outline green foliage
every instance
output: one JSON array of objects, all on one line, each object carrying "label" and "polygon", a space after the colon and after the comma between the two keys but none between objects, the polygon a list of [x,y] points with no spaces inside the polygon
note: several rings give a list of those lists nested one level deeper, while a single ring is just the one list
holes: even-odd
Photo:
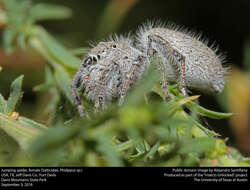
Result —
[{"label": "green foliage", "polygon": [[3,38],[4,45],[6,52],[10,53],[14,51],[16,47],[15,46],[15,42],[17,42],[18,46],[24,49],[26,48],[26,42],[28,38],[32,32],[33,24],[38,21],[52,19],[62,19],[67,18],[71,16],[71,11],[67,8],[62,6],[58,6],[47,4],[39,4],[32,6],[31,1],[27,0],[23,1],[23,0],[17,1],[19,0],[3,0],[4,5],[7,12],[8,18],[8,24],[4,31]]},{"label": "green foliage", "polygon": [[[147,75],[130,93],[123,106],[119,107],[111,103],[105,111],[96,114],[89,108],[91,103],[83,99],[88,108],[89,118],[83,119],[79,118],[73,103],[70,87],[72,76],[76,71],[82,61],[74,55],[80,52],[86,52],[86,48],[70,51],[63,46],[40,26],[36,26],[35,22],[45,19],[56,19],[67,18],[72,12],[66,8],[60,6],[40,4],[34,6],[27,1],[5,0],[4,4],[8,17],[8,22],[3,35],[4,45],[7,52],[13,51],[16,47],[25,48],[29,46],[38,51],[47,61],[49,65],[45,70],[45,82],[33,88],[34,92],[45,91],[50,93],[51,97],[45,112],[50,113],[52,118],[49,127],[18,115],[16,108],[18,102],[22,96],[21,88],[23,76],[18,77],[12,84],[10,96],[7,101],[0,94],[0,165],[16,166],[20,165],[39,166],[195,166],[222,165],[235,166],[250,165],[250,161],[234,149],[227,146],[224,140],[217,138],[218,134],[208,129],[200,122],[199,117],[208,117],[216,119],[223,119],[231,116],[231,113],[220,113],[208,110],[200,106],[196,101],[199,96],[183,97],[178,90],[178,85],[169,86],[171,101],[165,102],[162,89],[158,87],[159,75],[154,68],[156,60],[152,61],[152,66]],[[70,103],[68,108],[73,112],[65,118],[63,113],[55,114],[59,103],[63,100]],[[9,157],[13,158],[10,163]],[[189,113],[183,110],[188,109]]]},{"label": "green foliage", "polygon": [[7,115],[11,115],[15,109],[17,104],[21,100],[22,96],[23,92],[22,94],[21,88],[23,79],[23,75],[22,75],[15,79],[11,85],[10,92],[11,90],[10,95],[7,101],[6,101],[2,95],[0,95],[0,112],[5,113]]},{"label": "green foliage", "polygon": [[72,13],[70,9],[66,7],[62,6],[46,4],[44,3],[40,3],[31,7],[31,9],[29,15],[30,23],[34,23],[38,21],[54,19],[63,19],[68,18],[70,17]]},{"label": "green foliage", "polygon": [[16,106],[18,102],[22,97],[22,93],[23,94],[21,90],[21,87],[23,79],[23,75],[14,80],[11,86],[11,92],[9,97],[6,103],[6,105],[4,113],[8,115],[9,115],[14,111]]}]

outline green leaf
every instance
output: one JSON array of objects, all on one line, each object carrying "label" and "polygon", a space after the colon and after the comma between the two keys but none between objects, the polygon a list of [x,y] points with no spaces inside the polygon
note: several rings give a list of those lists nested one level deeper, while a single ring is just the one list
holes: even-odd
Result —
[{"label": "green leaf", "polygon": [[51,84],[47,83],[42,83],[44,84],[40,84],[34,87],[33,86],[33,91],[36,92],[42,91],[40,92],[45,91],[46,91],[50,89],[52,86]]},{"label": "green leaf", "polygon": [[[232,116],[234,114],[230,113],[224,113],[212,111],[205,108],[204,108],[196,103],[194,102],[188,102],[185,106],[192,111],[192,108],[194,108],[199,115],[207,117],[214,119],[224,119]],[[178,98],[183,98],[183,95],[177,90],[171,89],[173,90],[172,91],[174,90],[174,92],[172,92],[178,96]]]},{"label": "green leaf", "polygon": [[151,158],[157,151],[160,145],[160,142],[157,142],[150,150],[146,155],[145,157],[147,158]]},{"label": "green leaf", "polygon": [[208,137],[201,137],[197,138],[184,141],[181,142],[182,146],[180,146],[179,153],[184,154],[190,153],[191,152],[195,152],[200,153],[211,150],[214,147],[215,139]]},{"label": "green leaf", "polygon": [[224,113],[212,111],[202,107],[199,105],[193,102],[191,102],[185,106],[187,106],[187,108],[192,109],[190,108],[195,107],[198,114],[202,116],[208,117],[214,119],[224,119],[232,116],[234,114],[230,113]]},{"label": "green leaf", "polygon": [[18,77],[13,81],[13,83],[11,85],[11,89],[10,87],[11,92],[9,98],[8,98],[6,107],[5,112],[7,115],[11,115],[12,112],[15,111],[17,105],[19,100],[21,99],[23,94],[21,89],[22,85],[23,79],[24,76],[22,75]]},{"label": "green leaf", "polygon": [[73,96],[72,96],[70,87],[71,83],[71,79],[69,74],[62,66],[58,65],[56,68],[55,74],[55,78],[58,86],[63,93],[72,104],[73,106],[74,104]]},{"label": "green leaf", "polygon": [[[18,144],[14,139],[1,129],[0,130],[0,160],[3,160],[8,161],[12,159],[15,155],[15,154],[19,149],[20,148]],[[2,164],[0,161],[0,166],[2,166]]]},{"label": "green leaf", "polygon": [[28,13],[30,9],[30,1],[26,0],[18,0],[20,1],[14,0],[4,0],[4,7],[6,11],[7,9],[8,19],[8,25],[11,26],[12,29],[18,30],[27,23]]},{"label": "green leaf", "polygon": [[20,9],[20,5],[17,0],[3,0],[4,5],[5,9],[9,12],[18,12]]},{"label": "green leaf", "polygon": [[60,93],[58,89],[54,87],[50,89],[49,92],[51,97],[49,102],[47,106],[44,110],[44,114],[50,115],[49,116],[50,120],[52,120],[53,119],[55,115],[57,110],[55,109],[57,108],[60,101]]},{"label": "green leaf", "polygon": [[89,52],[89,48],[87,47],[81,47],[83,48],[72,49],[71,52],[73,55],[78,56],[83,56]]},{"label": "green leaf", "polygon": [[40,3],[33,6],[30,11],[30,19],[32,23],[35,22],[43,20],[61,19],[63,19],[71,17],[72,13],[72,11],[68,8],[64,6],[54,5],[42,3]]},{"label": "green leaf", "polygon": [[[55,76],[56,83],[59,88],[61,91],[68,99],[73,105],[74,103],[74,101],[72,96],[70,87],[71,83],[71,78],[68,71],[61,65],[59,63],[54,56],[51,55],[50,52],[45,49],[42,42],[41,42],[39,38],[30,38],[29,43],[32,47],[33,47],[45,57],[49,62],[55,70]],[[49,86],[45,85],[43,85],[39,87],[42,88],[46,88]],[[36,89],[36,91],[38,87],[39,88],[38,86]]]},{"label": "green leaf", "polygon": [[150,146],[145,139],[143,140],[145,148],[147,152],[150,151]]},{"label": "green leaf", "polygon": [[47,91],[49,97],[45,107],[40,115],[41,117],[45,116],[47,119],[47,121],[52,121],[55,115],[56,111],[56,109],[60,100],[60,93],[58,88],[57,87],[55,78],[50,67],[46,66],[45,69],[45,82],[42,84],[38,85],[33,88],[33,91]]},{"label": "green leaf", "polygon": [[26,125],[8,117],[7,115],[0,113],[0,129],[4,130],[7,134],[16,140],[22,149],[27,149],[33,141],[35,139],[43,133],[44,131],[30,125]]},{"label": "green leaf", "polygon": [[23,50],[27,49],[26,48],[26,43],[27,37],[28,37],[26,33],[22,33],[18,35],[17,40],[17,45]]},{"label": "green leaf", "polygon": [[6,108],[6,101],[2,95],[0,93],[0,112],[4,113]]},{"label": "green leaf", "polygon": [[170,101],[168,105],[167,103],[168,109],[168,117],[170,117],[184,105],[185,105],[198,98],[200,97],[198,96],[191,96],[189,97],[181,98],[181,99],[174,101],[174,99],[171,103]]},{"label": "green leaf", "polygon": [[129,149],[134,146],[134,141],[132,140],[128,140],[128,141],[121,143],[115,146],[117,150],[121,152],[126,150]]},{"label": "green leaf", "polygon": [[19,121],[20,123],[30,127],[33,128],[37,128],[39,130],[44,131],[49,130],[47,129],[49,128],[44,125],[32,120],[25,117],[20,116],[18,119],[18,123]]},{"label": "green leaf", "polygon": [[15,29],[13,29],[6,27],[3,33],[3,42],[4,48],[6,52],[6,53],[10,54],[11,53],[15,50],[14,41],[18,33]]},{"label": "green leaf", "polygon": [[81,60],[75,57],[67,50],[60,44],[51,36],[44,30],[40,27],[38,27],[33,30],[35,36],[38,36],[38,38],[42,43],[44,47],[48,52],[49,55],[57,62],[67,67],[74,69],[78,69],[81,63]]},{"label": "green leaf", "polygon": [[33,88],[33,91],[45,91],[51,88],[55,83],[54,77],[52,72],[50,68],[47,65],[45,68],[45,83],[38,85]]},{"label": "green leaf", "polygon": [[138,153],[142,154],[146,153],[146,148],[144,144],[143,140],[138,140],[135,145],[135,149],[136,149]]}]

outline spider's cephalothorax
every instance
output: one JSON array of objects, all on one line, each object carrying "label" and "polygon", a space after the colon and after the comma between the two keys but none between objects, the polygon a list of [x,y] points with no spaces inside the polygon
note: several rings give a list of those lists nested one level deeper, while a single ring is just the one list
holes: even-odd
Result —
[{"label": "spider's cephalothorax", "polygon": [[[81,95],[84,91],[86,93],[88,98],[94,102],[97,110],[100,108],[103,109],[108,102],[113,98],[118,98],[121,105],[127,92],[130,87],[132,86],[140,79],[146,68],[148,60],[146,56],[138,50],[132,47],[131,41],[129,37],[117,37],[117,36],[113,39],[109,39],[108,41],[99,43],[94,47],[90,50],[86,58],[84,59],[82,64],[74,78],[71,87],[73,95],[75,99],[75,104],[77,105],[80,115],[83,116],[85,115],[85,110],[81,103]],[[76,93],[78,88],[80,88],[80,94]]]},{"label": "spider's cephalothorax", "polygon": [[[81,103],[81,96],[84,91],[88,98],[94,102],[97,110],[100,108],[103,109],[110,100],[115,97],[119,99],[119,105],[123,102],[125,96],[128,90],[142,77],[154,56],[157,56],[161,59],[157,65],[162,74],[162,87],[165,93],[166,98],[169,99],[168,86],[169,81],[174,82],[179,81],[182,94],[187,95],[186,91],[186,87],[210,92],[221,92],[224,87],[224,77],[226,69],[222,67],[222,56],[217,54],[217,50],[209,47],[206,42],[200,40],[200,36],[194,34],[177,28],[179,27],[160,24],[156,24],[148,22],[138,29],[137,36],[137,48],[133,47],[133,42],[130,37],[116,37],[104,42],[100,42],[90,50],[74,78],[71,87],[74,98],[79,112],[81,116],[85,117],[85,110]],[[76,92],[79,87],[80,93]]]}]

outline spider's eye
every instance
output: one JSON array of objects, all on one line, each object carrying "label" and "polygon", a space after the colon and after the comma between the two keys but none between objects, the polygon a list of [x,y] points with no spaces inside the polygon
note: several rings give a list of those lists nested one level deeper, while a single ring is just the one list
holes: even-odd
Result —
[{"label": "spider's eye", "polygon": [[112,45],[113,49],[114,48],[118,47],[116,45]]},{"label": "spider's eye", "polygon": [[96,63],[97,61],[97,59],[94,55],[93,59]]},{"label": "spider's eye", "polygon": [[98,53],[97,57],[99,60],[101,58],[99,54]]},{"label": "spider's eye", "polygon": [[85,67],[92,62],[92,58],[90,57],[88,57],[84,60],[83,65]]}]

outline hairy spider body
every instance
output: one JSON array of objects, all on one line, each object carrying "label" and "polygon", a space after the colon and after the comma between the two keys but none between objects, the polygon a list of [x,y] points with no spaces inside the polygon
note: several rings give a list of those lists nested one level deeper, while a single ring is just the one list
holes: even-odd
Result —
[{"label": "hairy spider body", "polygon": [[150,64],[153,57],[157,56],[161,59],[157,65],[162,75],[162,89],[164,90],[166,98],[170,98],[168,91],[168,82],[173,82],[180,81],[180,91],[187,96],[186,87],[204,91],[215,92],[221,92],[224,87],[224,76],[226,71],[222,66],[222,60],[221,56],[216,54],[216,50],[211,49],[205,42],[200,41],[200,36],[196,36],[187,32],[182,31],[176,27],[171,27],[158,24],[147,23],[140,28],[137,33],[137,46],[133,48],[133,40],[129,37],[115,37],[103,42],[99,43],[91,49],[74,77],[71,87],[75,103],[81,116],[85,117],[85,111],[81,101],[82,94],[85,93],[88,98],[95,103],[96,110],[103,109],[112,98],[118,98],[121,105],[127,92],[136,82],[140,80]]}]

